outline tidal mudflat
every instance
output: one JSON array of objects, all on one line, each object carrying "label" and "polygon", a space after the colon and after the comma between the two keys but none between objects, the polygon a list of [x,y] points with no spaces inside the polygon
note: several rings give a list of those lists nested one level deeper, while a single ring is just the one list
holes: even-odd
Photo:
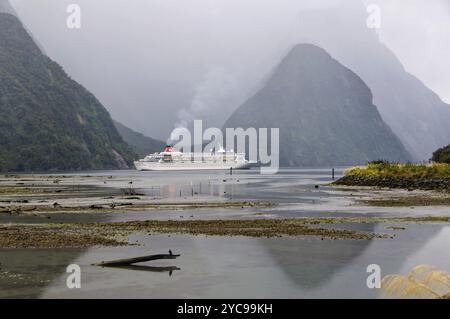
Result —
[{"label": "tidal mudflat", "polygon": [[[231,176],[225,173],[170,173],[123,171],[87,172],[80,174],[36,174],[0,176],[0,297],[153,297],[275,297],[378,297],[380,292],[366,287],[367,266],[374,263],[379,264],[384,274],[400,274],[419,264],[431,264],[450,271],[450,256],[445,253],[450,237],[450,207],[445,193],[430,191],[395,190],[361,187],[330,186],[330,171],[326,169],[281,170],[277,175],[262,175],[253,170],[236,172]],[[178,260],[149,262],[122,269],[101,268],[91,265],[103,260],[161,253],[166,253],[169,249],[182,255]],[[74,263],[80,265],[82,272],[82,288],[69,290],[65,284],[66,266]]]}]

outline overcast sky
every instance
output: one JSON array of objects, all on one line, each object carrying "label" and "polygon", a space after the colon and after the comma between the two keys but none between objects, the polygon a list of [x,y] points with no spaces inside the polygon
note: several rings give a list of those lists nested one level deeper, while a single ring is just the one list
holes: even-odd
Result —
[{"label": "overcast sky", "polygon": [[[167,138],[174,125],[200,115],[214,125],[221,125],[235,108],[257,89],[269,72],[296,41],[296,20],[302,10],[314,8],[333,8],[343,1],[256,0],[10,0],[20,17],[51,58],[60,63],[71,76],[95,94],[116,119],[146,134],[163,139]],[[381,28],[377,31],[381,41],[394,51],[407,70],[419,78],[445,101],[450,104],[450,0],[379,0],[362,2],[379,4],[381,11]],[[79,31],[66,28],[67,6],[72,3],[78,3],[82,9],[82,26]]]}]

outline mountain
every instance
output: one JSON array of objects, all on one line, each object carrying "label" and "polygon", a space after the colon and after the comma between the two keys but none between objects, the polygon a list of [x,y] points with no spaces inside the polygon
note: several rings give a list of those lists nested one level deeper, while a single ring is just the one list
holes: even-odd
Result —
[{"label": "mountain", "polygon": [[300,44],[293,48],[277,67],[262,89],[237,109],[228,120],[224,127],[280,128],[280,165],[285,166],[313,166],[348,165],[362,163],[372,160],[383,159],[394,161],[409,161],[411,157],[397,137],[382,119],[372,100],[372,95],[369,88],[357,75],[334,59],[324,50],[316,46],[308,44]]},{"label": "mountain", "polygon": [[375,103],[383,119],[400,139],[415,159],[427,161],[435,150],[450,143],[450,105],[445,103],[429,88],[419,79],[407,71],[394,53],[381,41],[376,29],[371,29],[366,26],[367,14],[366,7],[358,0],[343,2],[331,9],[307,10],[298,15],[295,26],[297,41],[311,43],[324,49],[341,63],[359,75],[372,91]]},{"label": "mountain", "polygon": [[87,90],[69,77],[59,65],[43,54],[16,16],[2,11],[0,18],[0,171],[104,169],[125,168],[130,165],[135,155],[118,133],[108,112],[96,98]]},{"label": "mountain", "polygon": [[114,125],[125,142],[132,147],[133,151],[141,158],[145,157],[147,155],[155,152],[159,152],[163,150],[166,144],[165,142],[154,139],[146,136],[129,128],[122,124],[114,120]]}]

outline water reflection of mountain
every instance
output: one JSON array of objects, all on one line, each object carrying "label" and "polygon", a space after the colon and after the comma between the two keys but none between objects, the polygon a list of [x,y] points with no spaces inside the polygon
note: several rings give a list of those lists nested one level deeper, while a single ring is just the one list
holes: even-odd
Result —
[{"label": "water reflection of mountain", "polygon": [[[271,256],[273,260],[292,282],[302,288],[311,289],[319,288],[326,285],[336,277],[338,273],[355,268],[351,273],[353,278],[347,278],[349,285],[353,280],[365,285],[366,272],[365,267],[372,263],[378,263],[382,268],[384,273],[394,273],[400,269],[407,258],[421,248],[440,232],[443,227],[439,225],[406,225],[407,229],[396,234],[400,237],[393,239],[357,240],[323,240],[315,238],[298,239],[294,238],[286,238],[278,240],[260,239],[262,245]],[[387,233],[386,224],[360,224],[358,230],[381,232]]]},{"label": "water reflection of mountain", "polygon": [[66,267],[70,264],[79,256],[86,252],[88,249],[1,249],[0,254],[1,270],[2,276],[0,276],[0,298],[37,298],[47,289],[47,285],[66,273]]}]

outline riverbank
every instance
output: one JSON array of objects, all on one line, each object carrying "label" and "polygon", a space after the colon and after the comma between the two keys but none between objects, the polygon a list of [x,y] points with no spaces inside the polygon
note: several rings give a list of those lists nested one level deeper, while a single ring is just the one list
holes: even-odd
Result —
[{"label": "riverbank", "polygon": [[356,167],[346,171],[344,176],[338,180],[332,183],[332,185],[354,186],[368,186],[386,188],[398,188],[412,190],[433,190],[450,192],[450,165],[446,164],[433,164],[427,165],[405,164],[400,164],[381,162],[373,162],[364,167]]}]

